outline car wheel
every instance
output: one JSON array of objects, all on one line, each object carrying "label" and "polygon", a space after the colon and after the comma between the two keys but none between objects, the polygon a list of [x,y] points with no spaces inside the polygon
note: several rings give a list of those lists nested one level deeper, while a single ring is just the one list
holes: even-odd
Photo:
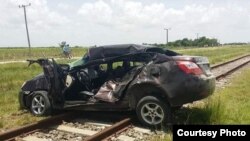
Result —
[{"label": "car wheel", "polygon": [[147,97],[143,97],[138,103],[136,108],[136,112],[139,120],[145,125],[151,127],[157,127],[170,125],[172,117],[170,107],[169,105],[163,102],[157,98],[153,96],[145,96]]},{"label": "car wheel", "polygon": [[51,110],[51,105],[46,93],[39,92],[35,92],[32,97],[31,102],[30,109],[33,114],[37,116],[42,116],[50,114]]}]

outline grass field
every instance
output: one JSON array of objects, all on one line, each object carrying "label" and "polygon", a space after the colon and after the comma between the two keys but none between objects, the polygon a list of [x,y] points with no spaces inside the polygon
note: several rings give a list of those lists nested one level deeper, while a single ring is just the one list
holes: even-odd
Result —
[{"label": "grass field", "polygon": [[[30,79],[42,71],[38,65],[34,65],[28,68],[26,63],[15,63],[13,64],[4,64],[0,65],[1,76],[0,77],[0,129],[12,128],[29,123],[35,121],[42,119],[34,116],[29,113],[24,111],[19,111],[18,100],[17,95],[22,84],[26,80]],[[250,46],[246,46],[242,47],[236,47],[210,48],[177,50],[183,54],[198,55],[203,55],[207,56],[212,63],[218,63],[244,54],[250,51]],[[216,111],[211,110],[211,105],[213,108],[213,105],[221,108],[226,106],[222,106],[219,104],[215,105],[215,100],[210,100],[206,106],[202,107],[195,107],[191,109],[183,109],[182,113],[176,114],[180,117],[178,118],[185,123],[209,123],[213,124],[218,123],[222,123],[222,120],[218,120],[224,116],[220,115],[220,117],[216,118]],[[27,49],[0,49],[0,61],[9,60],[23,60],[27,59]],[[60,48],[37,48],[31,51],[35,58],[42,56],[42,51],[48,56],[52,57],[56,54],[61,52]],[[86,50],[85,48],[73,48],[73,53],[77,56],[82,56]],[[59,62],[69,62],[72,60],[62,60]],[[221,96],[220,100],[228,100]],[[245,89],[249,91],[249,88],[245,88]],[[241,91],[244,91],[243,87]],[[246,118],[243,115],[242,118]],[[227,93],[225,92],[219,92],[222,93]],[[218,99],[217,97],[214,99]],[[249,76],[248,79],[250,80]],[[244,76],[241,77],[244,78]]]},{"label": "grass field", "polygon": [[208,57],[211,64],[214,64],[220,62],[224,62],[228,60],[244,54],[250,54],[250,46],[239,46],[235,47],[228,46],[224,47],[217,47],[201,48],[197,48],[187,49],[175,50],[178,52],[183,54],[194,55],[202,56],[206,56]]},{"label": "grass field", "polygon": [[[57,47],[51,47],[49,48],[31,48],[31,56],[29,56],[29,52],[28,48],[0,48],[0,61],[8,61],[21,60],[25,60],[29,58],[35,59],[36,58],[40,58],[45,56],[47,58],[60,58],[65,56],[62,53],[62,52],[61,48]],[[83,47],[79,47],[75,48],[76,47],[72,48],[71,49],[72,53],[74,57],[81,56],[83,56],[85,53],[87,49]]]},{"label": "grass field", "polygon": [[[207,56],[209,59],[211,64],[214,64],[218,62],[223,62],[232,58],[245,54],[250,53],[250,46],[227,46],[223,47],[217,47],[197,48],[186,48],[188,49],[182,48],[171,48],[171,50],[173,50],[182,54],[192,55],[203,56]],[[62,54],[61,48],[57,47],[52,47],[50,48],[32,48],[31,51],[31,57],[29,57],[29,55],[28,48],[0,48],[0,61],[21,60],[25,60],[28,58],[38,58],[46,56],[44,57],[50,58],[52,57],[57,58],[64,57]],[[80,57],[84,55],[84,54],[87,50],[88,49],[83,47],[79,47],[77,48],[70,48],[72,49],[72,53],[74,57]]]},{"label": "grass field", "polygon": [[19,105],[17,95],[20,89],[20,87],[24,81],[25,80],[29,79],[36,75],[43,70],[37,65],[32,65],[28,69],[27,64],[21,63],[16,63],[14,64],[9,64],[1,65],[0,68],[1,75],[0,80],[0,128],[6,128],[18,126],[26,124],[40,119],[41,118],[34,117],[29,115],[31,114],[27,113],[23,113],[23,111],[19,111]]}]

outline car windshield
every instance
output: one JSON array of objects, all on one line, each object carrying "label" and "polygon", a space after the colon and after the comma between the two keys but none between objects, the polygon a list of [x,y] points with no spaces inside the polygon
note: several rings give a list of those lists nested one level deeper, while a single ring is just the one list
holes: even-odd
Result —
[{"label": "car windshield", "polygon": [[70,68],[73,68],[77,66],[81,66],[87,63],[88,62],[88,58],[90,58],[86,55],[85,54],[83,58],[82,56],[82,58],[77,60],[70,63],[69,64]]}]

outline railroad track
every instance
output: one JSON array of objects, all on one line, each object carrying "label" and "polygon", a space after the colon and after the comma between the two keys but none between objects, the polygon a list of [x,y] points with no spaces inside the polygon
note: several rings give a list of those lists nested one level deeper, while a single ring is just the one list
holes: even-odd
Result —
[{"label": "railroad track", "polygon": [[250,55],[248,54],[249,55],[245,55],[231,60],[226,62],[211,66],[211,70],[214,75],[215,75],[217,81],[218,80],[219,80],[229,75],[235,71],[241,68],[246,65],[250,62]]},{"label": "railroad track", "polygon": [[[84,120],[87,116],[83,117],[83,121],[79,121],[75,120],[79,115],[75,114],[78,112],[71,112],[45,119],[38,122],[15,129],[11,130],[5,132],[0,134],[0,140],[18,140],[31,141],[38,140],[36,141],[61,140],[78,140],[95,141],[99,140],[120,141],[146,140],[153,136],[151,131],[147,129],[135,127],[132,123],[132,119],[125,115],[121,117],[111,114],[103,113],[88,113],[87,115],[89,119],[93,119],[97,118],[102,119],[110,119],[109,123],[98,122],[94,121],[88,122],[90,121]],[[216,78],[218,80],[228,75],[249,63],[250,61],[250,55],[246,55],[234,59],[227,62],[211,66],[211,69],[214,74]],[[115,116],[118,119],[114,119]]]},{"label": "railroad track", "polygon": [[[101,140],[118,141],[148,140],[150,138],[155,134],[148,129],[137,127],[132,124],[132,117],[134,116],[129,116],[125,114],[121,114],[124,116],[119,116],[114,113],[109,114],[102,112],[97,113],[90,112],[86,118],[86,116],[82,116],[75,114],[77,112],[66,113],[42,120],[38,122],[5,132],[0,134],[0,140],[16,141],[63,141],[70,140],[79,141],[83,140],[88,141],[97,141]],[[95,119],[99,118],[99,120]]]}]

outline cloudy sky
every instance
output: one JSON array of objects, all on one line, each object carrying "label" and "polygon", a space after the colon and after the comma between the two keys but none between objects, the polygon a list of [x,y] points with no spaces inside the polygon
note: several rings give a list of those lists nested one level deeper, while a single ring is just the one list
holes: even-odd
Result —
[{"label": "cloudy sky", "polygon": [[31,42],[31,46],[56,46],[60,42],[64,40],[68,42],[71,46],[77,45],[88,46],[97,45],[129,43],[165,43],[165,34],[164,27],[171,28],[169,32],[169,40],[171,41],[187,37],[191,39],[196,38],[196,33],[199,33],[199,36],[206,36],[212,38],[218,38],[222,43],[229,42],[250,42],[250,0],[157,0],[68,0],[0,0],[0,47],[19,46],[27,46],[27,41],[24,20],[24,16],[23,9],[17,7],[20,4],[26,4],[31,3],[31,6],[27,8],[27,13]]}]

